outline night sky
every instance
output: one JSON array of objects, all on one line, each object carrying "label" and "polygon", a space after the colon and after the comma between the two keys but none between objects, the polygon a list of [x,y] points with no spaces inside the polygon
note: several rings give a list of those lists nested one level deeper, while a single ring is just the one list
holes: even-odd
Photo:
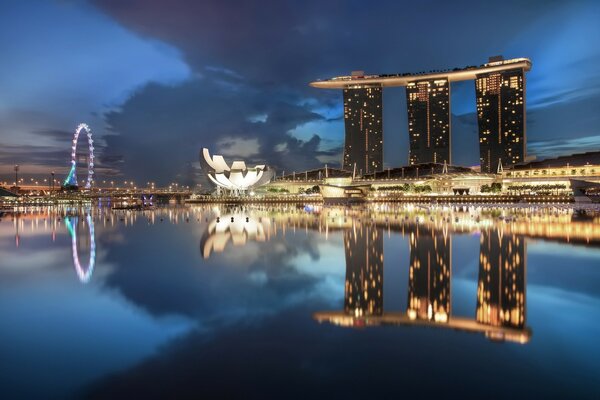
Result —
[{"label": "night sky", "polygon": [[[531,58],[533,66],[527,77],[527,120],[528,152],[540,158],[600,149],[600,1],[565,1],[288,1],[156,0],[40,1],[0,0],[0,180],[12,180],[13,164],[20,164],[23,178],[47,176],[52,169],[61,177],[67,173],[72,132],[79,122],[89,123],[96,138],[98,180],[107,179],[193,184],[200,178],[199,150],[203,146],[230,159],[242,158],[251,163],[267,163],[280,171],[299,171],[324,164],[339,165],[344,137],[341,92],[309,88],[309,81],[364,70],[368,73],[415,72],[478,65],[494,55]],[[459,82],[452,85],[453,158],[456,164],[475,165],[479,159],[473,82]],[[407,163],[408,142],[404,88],[392,88],[384,90],[384,167]]]}]

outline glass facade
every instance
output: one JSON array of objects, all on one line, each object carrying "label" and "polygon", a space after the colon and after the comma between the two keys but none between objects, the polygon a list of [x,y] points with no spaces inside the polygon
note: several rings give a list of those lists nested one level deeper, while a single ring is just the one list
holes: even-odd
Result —
[{"label": "glass facade", "polygon": [[525,77],[523,68],[517,68],[493,73],[479,74],[475,80],[477,113],[480,148],[480,163],[482,172],[493,173],[498,172],[500,162],[503,168],[525,161],[526,152],[525,101]]},{"label": "glass facade", "polygon": [[409,160],[410,165],[425,163],[451,163],[450,94],[450,86],[447,78],[437,80],[427,80],[408,83],[406,88],[409,139],[410,143]]},{"label": "glass facade", "polygon": [[343,168],[350,171],[356,167],[357,174],[365,174],[381,170],[383,163],[383,136],[382,113],[382,88],[378,86],[372,87],[361,87],[344,89],[343,94],[344,101],[345,145],[343,159]]}]

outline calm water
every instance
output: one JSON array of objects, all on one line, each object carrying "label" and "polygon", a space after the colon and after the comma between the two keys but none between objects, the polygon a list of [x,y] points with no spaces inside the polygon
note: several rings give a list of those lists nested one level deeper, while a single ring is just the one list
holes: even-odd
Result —
[{"label": "calm water", "polygon": [[172,207],[143,212],[115,212],[105,209],[36,209],[17,214],[3,214],[0,223],[0,394],[1,398],[127,397],[209,397],[273,398],[462,396],[475,398],[544,396],[549,397],[600,398],[600,219],[561,209],[500,209],[388,206],[361,208],[308,207]]}]

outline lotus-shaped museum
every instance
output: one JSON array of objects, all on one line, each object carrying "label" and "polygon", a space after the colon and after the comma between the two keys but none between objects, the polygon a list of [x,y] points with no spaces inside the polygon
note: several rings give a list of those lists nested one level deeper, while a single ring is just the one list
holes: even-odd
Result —
[{"label": "lotus-shaped museum", "polygon": [[229,190],[242,192],[265,184],[271,180],[273,173],[264,165],[257,165],[253,167],[247,167],[244,161],[233,161],[230,167],[221,155],[214,155],[211,157],[207,148],[202,148],[202,156],[204,160],[214,171],[207,174],[209,178],[217,187]]}]

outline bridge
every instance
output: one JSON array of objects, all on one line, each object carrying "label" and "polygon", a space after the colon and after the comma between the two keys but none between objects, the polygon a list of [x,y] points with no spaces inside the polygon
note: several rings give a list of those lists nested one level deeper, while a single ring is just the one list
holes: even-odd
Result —
[{"label": "bridge", "polygon": [[181,200],[189,198],[192,194],[192,190],[186,189],[160,188],[153,187],[132,189],[122,188],[92,188],[82,191],[66,191],[61,187],[50,188],[39,185],[20,185],[16,188],[14,187],[6,188],[0,187],[2,189],[11,192],[17,197],[25,196],[29,199],[42,199],[51,202],[55,200],[85,200],[105,198],[139,198],[152,195],[156,198]]}]

